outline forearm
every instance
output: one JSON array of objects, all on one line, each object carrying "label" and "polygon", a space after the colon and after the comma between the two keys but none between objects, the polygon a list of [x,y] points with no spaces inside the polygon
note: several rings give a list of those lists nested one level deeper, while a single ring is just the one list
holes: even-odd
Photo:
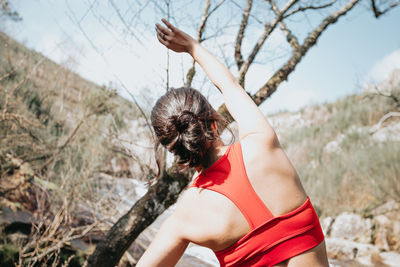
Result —
[{"label": "forearm", "polygon": [[188,53],[192,56],[195,61],[201,66],[206,73],[209,78],[218,89],[224,94],[224,92],[227,88],[240,87],[236,79],[232,74],[228,68],[224,65],[212,54],[200,44],[196,41],[193,41],[193,43],[189,49]]},{"label": "forearm", "polygon": [[188,52],[193,58],[203,69],[209,78],[221,92],[224,98],[226,106],[233,118],[238,123],[239,129],[239,136],[243,137],[253,133],[262,133],[270,143],[274,143],[276,136],[272,128],[266,120],[264,116],[252,99],[241,86],[228,68],[224,65],[213,55],[190,36],[176,28],[167,21],[163,19],[163,23],[170,29],[168,29],[158,24],[156,26],[158,40],[168,48],[176,52]]}]

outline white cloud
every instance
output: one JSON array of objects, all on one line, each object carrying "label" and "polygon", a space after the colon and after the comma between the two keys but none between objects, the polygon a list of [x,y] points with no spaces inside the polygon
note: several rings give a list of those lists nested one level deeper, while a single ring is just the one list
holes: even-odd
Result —
[{"label": "white cloud", "polygon": [[368,73],[366,80],[367,83],[372,82],[380,82],[386,79],[394,69],[399,68],[400,70],[400,49],[397,49],[388,55],[384,57],[384,58],[374,65]]}]

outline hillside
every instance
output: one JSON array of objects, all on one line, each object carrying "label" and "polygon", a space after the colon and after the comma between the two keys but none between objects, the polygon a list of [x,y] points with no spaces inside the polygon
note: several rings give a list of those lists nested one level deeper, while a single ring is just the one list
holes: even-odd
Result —
[{"label": "hillside", "polygon": [[[321,215],[331,216],[344,211],[363,213],[390,200],[400,201],[400,127],[400,119],[399,115],[400,103],[400,70],[395,70],[388,80],[377,86],[382,92],[366,89],[361,94],[348,96],[331,103],[309,106],[297,112],[276,114],[269,118],[280,137],[281,142],[290,158],[298,171],[307,191],[314,200]],[[382,118],[386,120],[379,123]],[[394,115],[385,117],[386,114]]]},{"label": "hillside", "polygon": [[[69,234],[79,235],[89,225],[94,232],[108,228],[110,217],[115,216],[117,209],[111,203],[109,192],[112,188],[99,177],[103,175],[138,177],[145,180],[145,175],[151,171],[150,167],[144,168],[138,159],[136,152],[131,150],[132,144],[149,135],[138,109],[130,102],[118,95],[114,89],[94,84],[36,52],[27,48],[0,32],[0,209],[0,229],[2,234],[0,240],[0,266],[14,266],[13,262],[19,258],[29,261],[36,255],[43,255],[41,248],[51,246],[48,240],[61,240]],[[10,236],[20,236],[20,229],[7,231],[7,225],[31,225],[31,220],[40,224],[37,229],[29,227],[24,233],[29,235],[14,239]],[[36,264],[60,260],[58,251],[39,257]],[[18,245],[22,245],[22,252],[18,256]],[[93,221],[101,217],[102,222]],[[2,262],[9,257],[8,263]],[[64,240],[61,244],[71,242]],[[23,214],[22,219],[17,214]],[[53,229],[49,234],[48,229]]]}]

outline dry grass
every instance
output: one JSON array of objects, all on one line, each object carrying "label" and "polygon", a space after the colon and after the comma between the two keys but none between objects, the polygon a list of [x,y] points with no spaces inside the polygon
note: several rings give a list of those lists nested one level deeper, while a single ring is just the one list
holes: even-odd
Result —
[{"label": "dry grass", "polygon": [[[81,78],[77,75],[17,43],[0,32],[0,182],[5,185],[9,181],[19,181],[15,186],[1,187],[0,192],[0,199],[24,202],[14,207],[27,209],[34,214],[36,221],[28,241],[19,252],[19,266],[45,266],[50,263],[54,266],[67,266],[73,257],[66,258],[61,252],[63,247],[73,239],[78,238],[94,228],[102,231],[105,226],[109,227],[108,223],[101,221],[97,222],[94,215],[95,224],[71,227],[79,207],[84,206],[94,214],[106,205],[104,199],[110,197],[99,194],[97,178],[101,172],[113,173],[110,162],[112,158],[122,159],[130,165],[139,164],[135,162],[136,158],[126,151],[118,139],[122,131],[126,130],[127,122],[136,119],[141,115],[133,104],[117,95],[116,90],[95,85]],[[90,206],[90,203],[103,203],[103,206]],[[135,174],[139,176],[145,176],[141,173]]]},{"label": "dry grass", "polygon": [[[368,131],[385,114],[396,109],[396,103],[390,98],[379,96],[353,95],[340,100],[334,103],[316,106],[302,110],[302,117],[307,117],[309,125],[296,128],[289,131],[282,131],[281,136],[283,145],[297,169],[309,195],[322,214],[327,216],[336,214],[345,211],[353,211],[362,213],[390,199],[400,200],[400,145],[398,141],[375,142]],[[326,145],[333,140],[339,140],[337,149],[331,152],[327,151]],[[314,115],[315,121],[309,109],[315,110]],[[323,114],[323,118],[317,114],[319,110]],[[392,123],[397,121],[393,118]]]}]

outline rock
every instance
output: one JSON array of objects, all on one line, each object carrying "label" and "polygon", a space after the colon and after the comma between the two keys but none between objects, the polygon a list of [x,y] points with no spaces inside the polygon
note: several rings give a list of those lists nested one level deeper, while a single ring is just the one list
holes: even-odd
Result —
[{"label": "rock", "polygon": [[385,214],[386,215],[395,212],[398,217],[400,218],[400,204],[393,200],[391,200],[380,206],[371,211],[372,214],[376,216],[377,215]]},{"label": "rock", "polygon": [[372,222],[373,224],[373,233],[374,241],[373,239],[374,244],[378,249],[386,251],[390,250],[390,248],[388,242],[388,236],[390,229],[391,226],[390,221],[386,216],[382,215],[377,215],[379,216],[374,217]]},{"label": "rock", "polygon": [[[390,201],[382,205],[371,211],[371,213],[374,217],[373,222],[375,234],[375,244],[383,250],[392,250],[400,252],[400,210],[399,203],[394,201]],[[385,240],[386,239],[387,246],[386,247]]]},{"label": "rock", "polygon": [[328,259],[330,267],[364,267],[366,266],[362,264],[355,260],[342,260],[332,259]]},{"label": "rock", "polygon": [[323,150],[326,153],[338,153],[342,151],[340,146],[341,146],[342,141],[344,140],[345,136],[344,134],[339,134],[335,139],[326,144]]},{"label": "rock", "polygon": [[4,227],[4,231],[8,233],[8,234],[11,233],[20,232],[24,234],[29,234],[31,230],[32,224],[34,221],[32,214],[26,211],[22,211],[12,212],[13,211],[7,209],[3,209],[1,214],[0,215],[0,225]]},{"label": "rock", "polygon": [[373,140],[374,140],[377,142],[383,142],[391,140],[392,141],[400,141],[400,123],[391,123],[385,127],[378,129],[372,136]]},{"label": "rock", "polygon": [[384,252],[379,254],[382,259],[383,262],[389,266],[398,267],[400,266],[400,254],[395,252]]},{"label": "rock", "polygon": [[86,242],[85,242],[81,239],[75,239],[69,242],[71,243],[69,244],[73,250],[78,251],[82,251],[86,253],[90,252],[92,248],[91,245]]},{"label": "rock", "polygon": [[360,243],[340,238],[326,238],[325,240],[327,248],[328,257],[332,259],[356,259],[357,257],[361,257],[370,255],[373,253],[379,253],[379,250],[375,247],[373,245],[369,244]]},{"label": "rock", "polygon": [[368,244],[372,242],[371,237],[371,219],[364,219],[359,215],[345,212],[336,217],[335,221],[331,227],[330,237],[337,238],[341,238],[357,242],[364,243]]}]

